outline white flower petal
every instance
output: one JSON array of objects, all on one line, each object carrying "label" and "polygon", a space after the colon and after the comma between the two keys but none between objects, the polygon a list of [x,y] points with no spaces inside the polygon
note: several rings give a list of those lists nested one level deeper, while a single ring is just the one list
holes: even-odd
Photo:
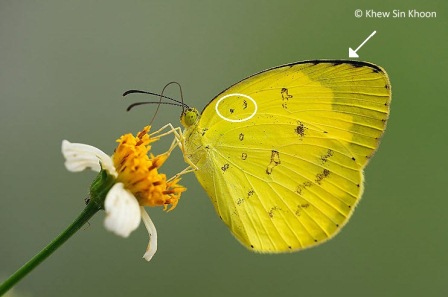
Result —
[{"label": "white flower petal", "polygon": [[157,232],[155,226],[149,216],[144,207],[140,207],[141,209],[141,217],[148,231],[150,239],[148,245],[147,249],[143,257],[145,260],[150,261],[152,257],[153,257],[157,250]]},{"label": "white flower petal", "polygon": [[105,223],[106,229],[113,232],[117,235],[124,237],[126,237],[139,226],[141,218],[139,203],[132,193],[125,189],[123,183],[117,183],[111,188],[106,197],[104,206],[106,214]]},{"label": "white flower petal", "polygon": [[62,145],[62,152],[66,160],[65,163],[67,170],[74,172],[84,171],[87,168],[93,169],[91,170],[98,172],[101,170],[100,162],[105,170],[107,170],[111,175],[118,176],[114,167],[112,159],[107,155],[103,152],[97,148],[89,145],[77,143],[72,143],[66,140],[63,140]]}]

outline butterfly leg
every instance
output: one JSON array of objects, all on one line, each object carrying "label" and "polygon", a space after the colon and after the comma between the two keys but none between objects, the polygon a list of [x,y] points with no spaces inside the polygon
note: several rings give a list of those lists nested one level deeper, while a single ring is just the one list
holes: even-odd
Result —
[{"label": "butterfly leg", "polygon": [[169,179],[168,180],[167,182],[169,182],[178,178],[183,175],[188,173],[193,172],[198,169],[195,169],[190,166],[189,166]]},{"label": "butterfly leg", "polygon": [[[169,135],[170,134],[174,134],[174,138],[169,149],[163,154],[169,155],[178,146],[183,153],[184,151],[184,141],[185,139],[183,135],[182,131],[180,127],[173,127],[170,122],[156,131],[151,133],[149,137],[157,137],[157,138]],[[196,165],[192,163],[189,159],[184,157],[185,161],[189,166],[168,180],[170,181],[175,179],[183,175],[194,171],[198,169]]]},{"label": "butterfly leg", "polygon": [[[174,139],[171,145],[169,150],[165,153],[169,153],[168,154],[172,152],[177,145],[184,154],[185,151],[184,146],[185,139],[183,135],[182,131],[180,127],[175,127],[170,123],[169,123],[167,124],[156,131],[151,133],[149,137],[162,137],[170,134],[174,134]],[[192,163],[189,159],[184,156],[185,163],[186,162],[189,166],[181,172],[183,174],[194,171],[198,169],[196,165]]]},{"label": "butterfly leg", "polygon": [[[174,134],[174,139],[171,145],[169,150],[165,153],[171,153],[177,145],[182,151],[183,147],[182,142],[183,144],[183,139],[182,132],[180,127],[173,127],[171,123],[169,123],[156,131],[149,134],[150,137],[156,138],[160,138],[164,136],[166,136],[170,134]],[[168,131],[163,131],[166,130]]]},{"label": "butterfly leg", "polygon": [[[176,127],[176,128],[170,123],[167,124],[156,131],[149,134],[150,137],[162,137],[170,134],[174,134],[175,138],[176,139],[177,139],[179,143],[182,136],[182,132],[180,127]],[[168,131],[163,131],[166,130]]]}]

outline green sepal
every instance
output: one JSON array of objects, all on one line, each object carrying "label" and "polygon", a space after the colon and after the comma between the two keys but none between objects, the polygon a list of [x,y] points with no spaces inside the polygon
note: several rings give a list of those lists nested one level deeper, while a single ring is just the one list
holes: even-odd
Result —
[{"label": "green sepal", "polygon": [[115,176],[110,175],[106,170],[102,169],[101,170],[92,183],[90,189],[90,199],[88,203],[95,203],[100,209],[104,209],[104,202],[106,197],[108,193],[112,187],[116,182]]}]

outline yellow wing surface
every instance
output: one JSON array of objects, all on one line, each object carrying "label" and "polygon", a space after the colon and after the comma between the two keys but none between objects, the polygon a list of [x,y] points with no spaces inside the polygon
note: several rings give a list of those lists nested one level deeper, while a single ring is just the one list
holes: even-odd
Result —
[{"label": "yellow wing surface", "polygon": [[249,249],[260,252],[275,253],[299,250],[319,244],[331,238],[347,223],[363,193],[363,170],[377,148],[386,126],[391,98],[391,89],[388,77],[383,69],[371,63],[351,61],[306,61],[272,68],[249,77],[224,90],[207,105],[199,119],[186,125],[184,155],[198,168],[195,172],[197,178],[210,197],[218,214],[238,240]]}]

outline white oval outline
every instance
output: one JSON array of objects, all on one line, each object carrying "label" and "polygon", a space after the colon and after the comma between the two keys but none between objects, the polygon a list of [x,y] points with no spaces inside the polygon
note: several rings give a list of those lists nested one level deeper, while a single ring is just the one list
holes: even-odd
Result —
[{"label": "white oval outline", "polygon": [[[254,99],[247,95],[239,93],[234,93],[223,96],[219,99],[215,106],[216,113],[223,119],[230,122],[243,122],[249,120],[253,117],[254,117],[257,112],[258,108],[256,101]],[[246,118],[237,120],[230,119],[225,117],[219,112],[218,107],[222,100],[232,96],[241,96],[246,98],[252,101],[255,106],[255,110],[254,111],[251,115]]]}]

